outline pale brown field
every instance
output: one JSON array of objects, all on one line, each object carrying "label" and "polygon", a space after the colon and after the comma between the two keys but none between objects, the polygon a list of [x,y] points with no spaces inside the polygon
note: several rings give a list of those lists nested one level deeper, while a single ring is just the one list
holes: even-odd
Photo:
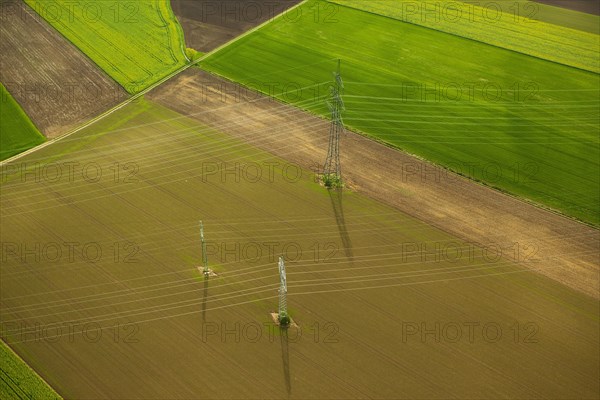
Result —
[{"label": "pale brown field", "polygon": [[[4,166],[0,172],[0,337],[66,399],[354,399],[358,398],[407,399],[489,398],[594,399],[600,395],[600,309],[598,304],[600,235],[597,230],[441,170],[421,160],[350,132],[342,138],[342,161],[348,189],[341,193],[328,191],[316,183],[313,173],[324,159],[329,123],[305,112],[249,92],[195,68],[185,72],[136,101],[71,136]],[[173,8],[183,24],[189,46],[206,52],[254,25],[219,25],[219,20],[204,24],[190,3],[173,0]],[[299,327],[281,331],[272,325],[269,313],[277,310],[277,261],[279,255],[286,256],[290,313]],[[56,116],[48,112],[48,129],[58,131],[113,104],[105,99]],[[209,264],[219,275],[206,281],[197,272],[201,259],[198,220],[203,220],[209,246]],[[107,84],[93,67],[90,77],[99,85]],[[40,73],[32,70],[24,82]]]},{"label": "pale brown field", "polygon": [[[599,298],[600,266],[600,234],[598,230],[486,187],[405,153],[390,148],[354,133],[350,132],[342,139],[342,162],[346,179],[353,190],[378,200],[462,239],[483,245],[500,245],[506,253],[512,253],[516,242],[523,250],[520,259],[523,265],[595,298]],[[151,97],[163,105],[181,113],[190,115],[208,125],[218,127],[224,132],[311,170],[326,158],[328,122],[291,106],[287,106],[207,73],[196,70],[190,70],[152,92]],[[294,151],[282,153],[279,149],[284,145],[292,147]],[[264,129],[273,126],[273,131]]]},{"label": "pale brown field", "polygon": [[[339,398],[596,398],[598,393],[598,301],[505,258],[492,260],[484,256],[481,248],[359,193],[347,190],[341,198],[316,184],[310,171],[287,167],[285,160],[152,103],[138,102],[116,112],[94,126],[19,160],[23,165],[75,165],[74,176],[51,181],[42,171],[36,183],[35,169],[24,177],[13,169],[5,169],[0,200],[2,223],[1,337],[65,398],[204,398],[212,399]],[[281,253],[287,258],[290,313],[301,329],[282,334],[271,326],[269,313],[277,309],[277,266],[274,258]],[[211,250],[209,261],[220,277],[204,281],[196,268],[201,261],[198,220],[203,219]],[[466,251],[459,259],[446,255],[436,259],[436,244]],[[276,154],[286,155],[298,152],[298,144],[289,135]],[[247,119],[247,132],[260,138],[262,129],[277,133],[280,126],[256,127]],[[414,251],[414,244],[427,245],[425,254]],[[69,255],[67,243],[76,243],[72,260]],[[274,165],[273,179],[264,165]],[[251,249],[262,248],[258,258]]]}]

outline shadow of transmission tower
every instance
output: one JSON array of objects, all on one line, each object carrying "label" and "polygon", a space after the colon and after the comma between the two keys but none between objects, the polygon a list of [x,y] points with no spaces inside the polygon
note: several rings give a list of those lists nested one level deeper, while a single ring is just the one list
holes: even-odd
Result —
[{"label": "shadow of transmission tower", "polygon": [[280,338],[282,353],[283,370],[286,388],[287,393],[289,398],[291,394],[291,383],[289,363],[289,354],[288,339],[288,335],[287,328],[280,327]]},{"label": "shadow of transmission tower", "polygon": [[336,222],[342,242],[345,254],[348,259],[352,262],[354,261],[353,254],[352,244],[346,225],[344,216],[343,205],[343,190],[340,188],[330,188],[328,191],[332,205],[333,210],[335,215]]},{"label": "shadow of transmission tower", "polygon": [[204,323],[206,320],[206,305],[208,290],[208,279],[205,279],[204,282],[203,296],[202,307],[202,319]]}]

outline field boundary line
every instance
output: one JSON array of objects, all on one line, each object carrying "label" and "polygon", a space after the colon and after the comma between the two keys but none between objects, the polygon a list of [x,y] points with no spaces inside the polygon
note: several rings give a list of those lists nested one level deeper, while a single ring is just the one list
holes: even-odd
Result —
[{"label": "field boundary line", "polygon": [[589,72],[597,74],[600,73],[599,71],[594,71],[578,66],[567,64],[563,62],[544,58],[543,56],[526,53],[522,51],[505,47],[478,39],[465,36],[457,33],[445,31],[440,29],[420,24],[416,22],[402,20],[388,15],[380,14],[376,12],[363,9],[347,4],[339,3],[335,0],[327,0],[328,3],[335,4],[350,9],[367,13],[376,16],[394,20],[397,21],[419,27],[432,30],[440,33],[445,34],[490,46],[500,49],[535,58],[541,60],[564,66],[577,69],[585,72]]},{"label": "field boundary line", "polygon": [[[47,381],[20,356],[4,339],[0,338],[0,342],[2,342],[9,352],[18,360],[36,377],[42,382],[52,391],[60,397],[56,400],[62,400],[63,398]],[[29,393],[25,392],[20,386],[18,386],[25,395],[29,398],[31,398]],[[12,380],[9,374],[5,371],[1,370],[8,378]],[[10,387],[12,388],[14,392],[14,388]]]},{"label": "field boundary line", "polygon": [[273,17],[212,50],[204,54],[199,58],[183,66],[172,72],[140,92],[132,96],[104,112],[63,134],[38,145],[32,148],[1,161],[0,162],[0,168],[30,154],[49,146],[86,128],[103,119],[118,110],[122,108],[141,97],[160,85],[189,68],[198,64],[205,59],[222,50],[232,44],[272,22],[278,19],[289,11],[299,7],[309,0],[304,0],[299,3],[285,10],[279,14]]},{"label": "field boundary line", "polygon": [[210,55],[214,55],[225,48],[249,35],[262,28],[268,24],[275,21],[290,11],[295,9],[305,4],[309,0],[303,0],[295,5],[285,10],[279,14],[256,26],[227,42],[207,53],[200,58],[203,59]]}]

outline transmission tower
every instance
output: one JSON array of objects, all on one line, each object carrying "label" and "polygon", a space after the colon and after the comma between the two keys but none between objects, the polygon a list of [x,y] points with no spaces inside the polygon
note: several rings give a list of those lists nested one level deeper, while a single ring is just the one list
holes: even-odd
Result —
[{"label": "transmission tower", "polygon": [[279,258],[279,272],[280,278],[279,299],[278,320],[280,324],[284,326],[289,324],[290,320],[287,311],[287,286],[285,268],[284,260],[281,255]]},{"label": "transmission tower", "polygon": [[201,238],[202,250],[203,265],[202,272],[207,279],[210,276],[216,276],[216,275],[208,266],[208,260],[206,247],[206,243],[204,237],[203,223],[204,222],[200,221],[200,234]]},{"label": "transmission tower", "polygon": [[337,72],[334,73],[335,82],[331,90],[331,100],[327,104],[331,112],[331,123],[329,135],[328,152],[324,167],[324,176],[330,187],[332,182],[337,186],[341,186],[342,180],[342,176],[339,152],[339,145],[340,135],[344,129],[341,114],[344,109],[344,104],[341,97],[344,87],[341,76],[340,67],[341,61],[338,60]]}]

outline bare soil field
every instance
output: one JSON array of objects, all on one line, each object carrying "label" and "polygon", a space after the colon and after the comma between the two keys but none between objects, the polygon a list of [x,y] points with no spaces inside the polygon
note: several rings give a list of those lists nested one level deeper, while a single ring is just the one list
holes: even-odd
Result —
[{"label": "bare soil field", "polygon": [[[599,396],[598,301],[505,258],[499,259],[437,228],[354,191],[334,193],[314,183],[311,172],[154,103],[136,100],[91,126],[4,167],[0,200],[2,259],[0,267],[0,336],[64,398],[304,399],[585,398]],[[250,123],[269,107],[241,107],[242,114],[220,112],[229,119],[219,129],[234,123],[251,131],[257,145],[261,137],[280,146],[272,153],[302,159],[306,147],[316,152],[306,159],[320,159],[320,120],[309,126],[310,135],[302,132],[308,122],[292,124],[266,117],[267,127]],[[269,313],[277,310],[277,255],[286,257],[289,312],[299,327],[282,332],[274,328]],[[198,219],[203,219],[210,264],[219,276],[205,281],[196,268],[201,262]],[[395,201],[419,201],[420,192],[412,185],[399,185],[395,176],[385,192]],[[381,172],[383,181],[394,168],[378,168],[379,162],[396,162],[381,148],[382,154],[371,162],[356,162],[369,177]],[[343,141],[345,155],[370,149],[369,142],[349,135]],[[442,220],[454,210],[433,187],[437,207]],[[307,122],[312,118],[287,107],[279,110]],[[467,251],[460,256],[437,251],[437,245]],[[363,181],[344,158],[347,174],[359,185]],[[191,87],[180,80],[182,93],[198,94]],[[414,244],[428,245],[425,254],[415,250]],[[472,213],[485,212],[474,201]],[[205,120],[216,124],[219,114]],[[496,222],[482,217],[480,225]]]},{"label": "bare soil field", "polygon": [[0,80],[22,107],[41,132],[50,139],[67,131],[72,127],[99,114],[122,101],[126,98],[126,92],[75,47],[20,0],[3,0],[1,4],[0,49]]},{"label": "bare soil field", "polygon": [[[595,229],[468,180],[402,152],[390,148],[354,133],[349,133],[342,138],[341,153],[344,176],[351,189],[381,201],[464,240],[488,246],[500,246],[506,255],[517,245],[523,252],[519,260],[529,268],[595,298],[599,298],[600,233]],[[329,126],[326,121],[252,92],[204,72],[194,69],[186,72],[151,93],[151,98],[172,109],[215,127],[222,131],[306,168],[313,169],[325,160]],[[262,135],[265,127],[279,127]],[[282,146],[293,151],[281,151]]]},{"label": "bare soil field", "polygon": [[596,15],[600,15],[600,0],[534,0],[537,2],[554,6],[583,12]]},{"label": "bare soil field", "polygon": [[300,2],[300,0],[278,0],[272,1],[262,0],[258,1],[246,0],[228,0],[222,1],[200,0],[171,0],[172,9],[182,25],[187,46],[202,52],[208,52],[225,43],[244,32],[280,14],[287,9]]}]

